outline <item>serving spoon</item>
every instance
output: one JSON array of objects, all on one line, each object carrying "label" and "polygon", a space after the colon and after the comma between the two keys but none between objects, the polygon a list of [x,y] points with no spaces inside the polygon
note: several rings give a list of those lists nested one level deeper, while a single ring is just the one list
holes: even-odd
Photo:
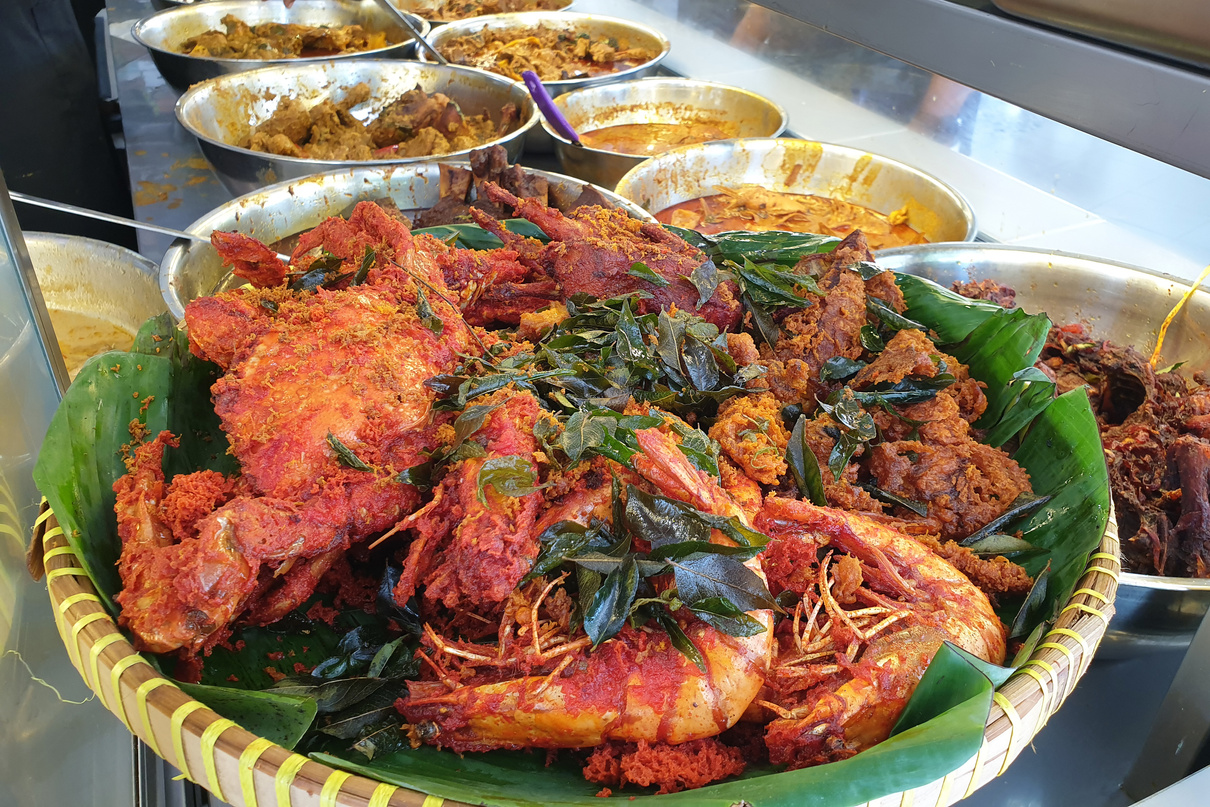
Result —
[{"label": "serving spoon", "polygon": [[449,61],[432,46],[421,34],[406,14],[394,6],[390,0],[376,0],[377,4],[386,10],[402,25],[411,33],[414,38],[438,64],[448,65]]},{"label": "serving spoon", "polygon": [[570,141],[577,147],[583,147],[578,135],[554,102],[552,97],[536,73],[530,70],[524,70],[521,75],[524,82],[542,115],[556,132]]},{"label": "serving spoon", "polygon": [[[210,245],[211,241],[209,237],[178,230],[160,225],[136,220],[73,205],[54,201],[18,192],[10,191],[10,197],[14,200],[27,204],[92,219],[123,225]],[[286,264],[290,264],[291,256],[280,253],[274,254]]]}]

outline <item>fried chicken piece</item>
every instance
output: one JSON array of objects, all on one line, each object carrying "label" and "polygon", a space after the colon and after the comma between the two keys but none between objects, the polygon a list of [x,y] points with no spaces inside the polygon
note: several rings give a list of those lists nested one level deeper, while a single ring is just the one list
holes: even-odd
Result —
[{"label": "fried chicken piece", "polygon": [[[577,293],[586,293],[600,299],[636,291],[648,292],[652,297],[639,302],[641,313],[656,313],[673,307],[693,311],[723,330],[735,329],[741,312],[736,286],[730,281],[720,283],[714,294],[701,308],[697,309],[698,291],[688,278],[706,259],[703,253],[656,224],[635,220],[623,212],[590,207],[579,208],[566,216],[533,200],[521,199],[490,182],[482,186],[490,200],[514,207],[517,214],[539,226],[553,241],[541,249],[541,263],[550,267],[551,273],[561,285],[565,298]],[[630,274],[630,267],[639,261],[669,282],[661,287]]]},{"label": "fried chicken piece", "polygon": [[876,384],[895,384],[909,377],[932,379],[944,371],[954,376],[955,382],[938,393],[949,396],[958,404],[962,418],[971,423],[978,419],[986,409],[988,403],[982,390],[986,385],[970,377],[968,368],[953,357],[944,353],[921,331],[914,329],[905,329],[897,332],[870,364],[857,373],[849,385],[855,390],[865,390]]},{"label": "fried chicken piece", "polygon": [[658,785],[657,795],[698,788],[719,780],[742,773],[746,766],[742,753],[712,737],[674,745],[641,741],[634,743],[610,742],[597,747],[585,762],[583,773],[586,780],[598,784],[621,788],[630,783],[646,787]]},{"label": "fried chicken piece", "polygon": [[871,450],[867,468],[879,488],[897,495],[928,504],[928,515],[922,518],[909,513],[898,516],[906,521],[918,521],[946,539],[961,539],[973,533],[1004,512],[1020,494],[1031,490],[1028,474],[1003,451],[972,441],[951,445],[930,445],[917,441],[906,440],[879,444]]},{"label": "fried chicken piece", "polygon": [[941,542],[927,533],[913,536],[951,564],[988,596],[994,606],[1002,595],[1025,595],[1031,590],[1034,581],[1022,567],[1002,556],[982,558],[954,541]]},{"label": "fried chicken piece", "polygon": [[[774,349],[762,344],[761,351],[762,361],[768,367],[770,388],[782,403],[800,403],[809,411],[815,408],[817,398],[826,394],[827,386],[818,377],[826,360],[839,356],[855,359],[861,356],[863,351],[859,338],[861,327],[866,324],[865,285],[858,274],[843,267],[833,267],[817,282],[825,296],[813,299],[814,305],[797,310],[785,317],[781,324],[783,332]],[[802,261],[795,271],[801,271]]]},{"label": "fried chicken piece", "polygon": [[222,259],[224,266],[232,265],[232,273],[247,280],[254,286],[260,288],[281,285],[288,271],[287,265],[280,260],[275,252],[256,239],[236,232],[225,232],[216,230],[211,233],[211,243]]},{"label": "fried chicken piece", "polygon": [[770,392],[756,395],[738,396],[727,400],[720,406],[716,422],[709,430],[709,437],[718,442],[723,451],[752,479],[765,485],[775,485],[788,470],[784,458],[789,437],[780,417],[780,404]]},{"label": "fried chicken piece", "polygon": [[485,448],[485,455],[459,461],[435,489],[432,501],[403,522],[401,526],[415,532],[400,579],[393,592],[397,603],[405,604],[423,583],[423,600],[430,604],[439,602],[451,609],[473,608],[482,614],[505,600],[530,568],[539,551],[537,521],[544,499],[540,491],[511,496],[498,485],[490,484],[491,468],[513,460],[512,466],[535,468],[534,457],[540,451],[533,432],[541,411],[536,399],[529,392],[517,393],[505,389],[476,403],[496,406],[473,439]]},{"label": "fried chicken piece", "polygon": [[190,474],[184,474],[174,477],[163,498],[164,519],[172,534],[180,539],[197,537],[197,522],[236,495],[238,487],[236,480],[229,479],[216,471],[201,470]]},{"label": "fried chicken piece", "polygon": [[985,279],[981,281],[955,281],[950,285],[953,291],[967,298],[990,301],[1004,308],[1015,308],[1015,297],[1016,293],[1013,288],[1003,285],[992,279]]},{"label": "fried chicken piece", "polygon": [[838,480],[829,468],[829,457],[841,433],[839,424],[826,413],[819,413],[815,418],[807,420],[804,427],[805,440],[815,456],[820,469],[827,503],[831,507],[868,513],[882,513],[882,505],[858,484],[859,467],[857,462],[867,450],[866,444],[859,446]]},{"label": "fried chicken piece", "polygon": [[[901,417],[890,413],[884,409],[871,407],[869,411],[884,441],[892,442],[907,439],[914,431],[921,442],[937,445],[954,445],[966,442],[971,439],[969,422],[963,417],[956,396],[939,394],[928,400],[896,409]],[[918,426],[913,424],[923,422]]]}]

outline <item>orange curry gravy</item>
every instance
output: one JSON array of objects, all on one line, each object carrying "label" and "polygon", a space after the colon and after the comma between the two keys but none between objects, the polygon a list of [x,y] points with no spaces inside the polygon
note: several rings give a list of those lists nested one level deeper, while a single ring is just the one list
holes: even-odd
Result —
[{"label": "orange curry gravy", "polygon": [[862,230],[873,250],[928,242],[926,238],[908,225],[906,208],[884,215],[862,206],[832,198],[772,191],[753,185],[744,185],[737,188],[717,188],[718,194],[679,203],[656,213],[657,221],[710,234],[733,230],[765,231],[778,230],[816,233],[844,237],[857,228]]},{"label": "orange curry gravy", "polygon": [[580,134],[580,140],[586,147],[625,154],[645,156],[659,154],[679,146],[733,138],[738,137],[738,125],[732,122],[719,120],[684,123],[638,123],[609,126]]}]

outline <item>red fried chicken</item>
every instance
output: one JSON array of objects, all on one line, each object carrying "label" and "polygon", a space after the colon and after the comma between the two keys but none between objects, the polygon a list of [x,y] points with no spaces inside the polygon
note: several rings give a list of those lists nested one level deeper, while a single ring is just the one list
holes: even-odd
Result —
[{"label": "red fried chicken", "polygon": [[[515,208],[517,214],[539,226],[553,241],[540,248],[535,241],[501,234],[499,224],[491,229],[517,251],[523,264],[528,259],[548,268],[561,285],[564,298],[580,292],[601,299],[637,291],[647,292],[652,298],[640,301],[642,314],[677,308],[693,311],[725,331],[737,327],[741,313],[737,287],[730,281],[720,283],[713,296],[698,309],[698,290],[689,280],[689,275],[707,260],[704,254],[657,224],[631,219],[625,212],[593,207],[579,208],[567,216],[532,199],[520,199],[491,182],[483,185],[489,199]],[[632,265],[641,262],[667,282],[663,287],[631,274]],[[480,226],[491,227],[491,221],[481,215],[475,217]]]},{"label": "red fried chicken", "polygon": [[[249,621],[263,623],[275,620],[308,598],[319,578],[351,543],[388,528],[419,506],[419,492],[397,480],[398,472],[419,463],[436,444],[429,418],[432,392],[423,385],[429,377],[452,369],[479,344],[457,312],[442,300],[450,295],[435,257],[399,222],[371,203],[362,203],[347,222],[330,220],[305,239],[296,256],[316,247],[359,265],[368,249],[376,255],[365,284],[338,291],[241,290],[195,301],[185,308],[192,351],[227,370],[212,387],[215,408],[243,470],[237,486],[216,485],[215,480],[182,478],[178,504],[165,511],[158,460],[167,437],[140,451],[136,472],[120,480],[118,514],[123,536],[124,597],[138,606],[125,609],[140,646],[162,653],[180,646],[196,651],[220,639],[230,622],[247,607]],[[179,614],[152,627],[140,624],[139,609]],[[417,309],[422,286],[435,318],[422,318]],[[167,525],[180,525],[188,534],[173,534]]]}]

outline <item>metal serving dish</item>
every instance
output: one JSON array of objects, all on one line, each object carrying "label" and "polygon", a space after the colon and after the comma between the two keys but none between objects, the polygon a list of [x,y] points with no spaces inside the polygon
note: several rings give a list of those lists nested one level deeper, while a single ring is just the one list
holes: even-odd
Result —
[{"label": "metal serving dish", "polygon": [[[994,279],[1017,290],[1016,302],[1027,311],[1045,311],[1056,324],[1084,321],[1094,337],[1134,346],[1146,356],[1153,348],[1159,326],[1190,284],[1149,270],[1106,260],[1038,249],[982,244],[942,244],[903,247],[879,252],[879,266],[929,278],[947,287],[955,281]],[[1097,656],[1118,657],[1187,646],[1210,605],[1210,580],[1122,573],[1115,603],[1116,612]],[[1162,362],[1185,361],[1187,372],[1210,371],[1210,291],[1204,286],[1193,295],[1166,334]]]},{"label": "metal serving dish", "polygon": [[630,170],[617,184],[616,192],[655,213],[682,202],[714,194],[716,186],[760,185],[773,191],[826,196],[862,205],[885,215],[906,207],[909,224],[931,242],[972,241],[977,231],[974,213],[964,198],[953,188],[930,175],[895,160],[848,147],[805,140],[771,139],[738,139],[677,148],[650,159]]},{"label": "metal serving dish", "polygon": [[[432,13],[440,4],[440,0],[389,0],[395,7],[425,19],[435,28],[456,20],[442,20],[433,18]],[[558,8],[546,9],[552,11],[569,11],[574,5],[573,0],[552,0]],[[477,17],[490,16],[487,14],[477,15]],[[536,0],[529,0],[529,2],[536,2]]]},{"label": "metal serving dish", "polygon": [[178,121],[194,136],[224,185],[234,194],[243,194],[282,181],[355,165],[396,165],[442,159],[464,159],[470,149],[445,154],[361,161],[304,159],[256,151],[236,145],[275,111],[279,97],[292,96],[311,105],[331,96],[342,97],[344,90],[364,81],[371,89],[371,100],[352,109],[353,114],[363,121],[373,118],[386,104],[419,84],[425,91],[446,93],[467,115],[485,112],[498,123],[503,105],[512,102],[519,110],[517,129],[484,145],[503,145],[513,162],[521,153],[526,133],[537,125],[538,110],[523,85],[495,75],[468,68],[406,61],[362,59],[301,64],[284,64],[212,79],[193,87],[182,95],[175,108]]},{"label": "metal serving dish", "polygon": [[[368,55],[380,58],[407,58],[416,48],[411,36],[388,11],[374,2],[351,0],[298,0],[288,9],[281,1],[265,2],[261,0],[205,0],[167,9],[140,20],[132,29],[133,37],[147,49],[160,72],[170,85],[181,90],[195,83],[219,76],[243,72],[271,65],[354,59]],[[385,31],[396,43],[380,49],[332,56],[261,60],[194,57],[179,52],[180,45],[189,38],[222,27],[221,19],[230,13],[250,25],[271,22],[334,26],[361,25],[372,32]],[[412,20],[420,32],[428,34],[429,24],[417,17]]]},{"label": "metal serving dish", "polygon": [[[44,232],[27,232],[24,238],[52,324],[55,329],[57,346],[62,347],[67,367],[72,376],[93,352],[84,350],[89,343],[97,342],[98,330],[112,328],[128,335],[131,342],[146,318],[165,312],[166,308],[157,286],[158,269],[154,263],[131,250],[95,239]],[[116,339],[112,347],[127,349],[130,344],[117,344]]]},{"label": "metal serving dish", "polygon": [[[677,78],[650,78],[641,80],[583,88],[560,96],[555,102],[575,131],[581,134],[610,126],[643,123],[666,124],[725,121],[738,125],[737,137],[776,137],[784,130],[787,119],[784,110],[771,100],[749,91],[715,82]],[[626,172],[648,159],[650,155],[638,155],[575,145],[559,134],[544,119],[540,122],[553,141],[562,171],[604,187],[614,187]]]},{"label": "metal serving dish", "polygon": [[[454,162],[443,160],[410,165],[366,166],[325,173],[299,180],[279,183],[235,199],[215,209],[190,225],[185,230],[208,238],[214,230],[237,231],[271,243],[313,228],[330,216],[347,216],[357,202],[389,197],[405,212],[430,208],[439,200],[439,164]],[[177,243],[167,251],[159,267],[160,290],[170,312],[179,319],[183,317],[184,307],[191,299],[209,294],[221,287],[228,274],[216,252],[208,245],[196,242]],[[573,197],[578,196],[585,183],[560,174],[526,168],[528,173],[545,178],[551,186]],[[612,203],[635,218],[652,221],[652,217],[643,209],[605,189],[598,189]]]},{"label": "metal serving dish", "polygon": [[[553,98],[573,90],[641,78],[654,74],[672,47],[667,38],[654,29],[634,22],[605,16],[562,12],[518,12],[463,20],[449,23],[436,28],[426,37],[427,41],[439,50],[443,44],[455,38],[474,35],[486,30],[497,31],[543,27],[588,34],[593,37],[611,37],[625,41],[632,47],[641,47],[657,53],[652,60],[628,69],[595,77],[543,82]],[[536,127],[527,138],[526,146],[531,152],[550,153],[554,148],[554,142],[541,127]],[[423,49],[419,49],[418,56],[422,61],[431,61],[431,56]]]}]

